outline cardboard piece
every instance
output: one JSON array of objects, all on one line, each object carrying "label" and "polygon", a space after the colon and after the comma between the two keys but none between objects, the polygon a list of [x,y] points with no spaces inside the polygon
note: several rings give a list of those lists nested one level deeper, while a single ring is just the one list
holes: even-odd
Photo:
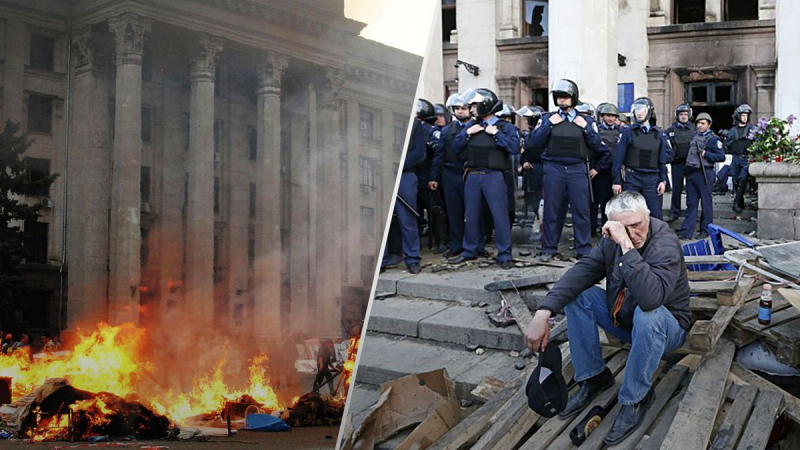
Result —
[{"label": "cardboard piece", "polygon": [[426,448],[443,435],[459,421],[459,402],[455,392],[454,386],[445,369],[410,375],[381,384],[382,395],[372,410],[365,418],[360,428],[354,432],[346,429],[343,450],[373,449],[378,444],[387,440],[402,430],[413,427],[413,431],[395,448],[399,450]]}]

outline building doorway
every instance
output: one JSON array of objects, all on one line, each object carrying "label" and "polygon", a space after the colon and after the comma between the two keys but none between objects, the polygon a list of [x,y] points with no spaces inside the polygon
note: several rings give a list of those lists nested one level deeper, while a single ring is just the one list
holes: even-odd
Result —
[{"label": "building doorway", "polygon": [[732,115],[736,107],[736,83],[731,81],[704,81],[702,82],[694,82],[686,84],[686,90],[687,102],[691,105],[695,119],[699,114],[704,112],[709,114],[712,118],[713,122],[711,128],[717,134],[724,129],[730,129],[733,125]]}]

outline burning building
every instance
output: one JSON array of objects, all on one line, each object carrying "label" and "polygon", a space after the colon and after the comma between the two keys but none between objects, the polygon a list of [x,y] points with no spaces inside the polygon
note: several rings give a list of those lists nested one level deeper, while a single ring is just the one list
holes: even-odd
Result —
[{"label": "burning building", "polygon": [[24,226],[32,256],[25,262],[25,277],[39,295],[24,309],[24,319],[34,330],[91,329],[98,323],[134,324],[170,335],[187,328],[210,335],[238,335],[262,344],[281,335],[338,337],[351,322],[363,319],[419,71],[422,58],[358,37],[364,25],[344,17],[344,0],[42,0],[0,0],[1,119],[19,122],[35,143],[26,152],[34,177],[62,173],[49,190],[29,199],[44,206],[42,219]]}]

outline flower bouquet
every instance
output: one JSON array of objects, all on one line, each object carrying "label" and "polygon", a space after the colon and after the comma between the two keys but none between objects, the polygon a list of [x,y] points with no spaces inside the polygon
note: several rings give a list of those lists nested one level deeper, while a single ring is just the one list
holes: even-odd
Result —
[{"label": "flower bouquet", "polygon": [[748,138],[753,140],[753,144],[748,149],[751,161],[760,162],[784,162],[800,164],[800,136],[791,136],[791,128],[797,117],[790,114],[785,120],[775,117],[768,119],[763,116],[752,130]]}]

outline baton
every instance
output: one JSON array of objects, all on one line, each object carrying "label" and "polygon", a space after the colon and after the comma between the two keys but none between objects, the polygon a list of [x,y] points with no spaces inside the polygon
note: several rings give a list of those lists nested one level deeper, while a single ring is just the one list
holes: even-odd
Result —
[{"label": "baton", "polygon": [[587,172],[587,177],[589,185],[589,189],[591,205],[595,203],[591,175],[589,174],[590,170],[590,167],[588,159],[585,164],[586,164]]},{"label": "baton", "polygon": [[404,199],[398,194],[396,197],[401,203],[402,204],[414,214],[417,218],[421,217],[419,213]]},{"label": "baton", "polygon": [[434,221],[432,216],[433,214],[433,205],[434,191],[429,189],[429,203],[428,218],[430,219],[428,222],[428,248],[429,250],[433,248],[434,234]]}]

